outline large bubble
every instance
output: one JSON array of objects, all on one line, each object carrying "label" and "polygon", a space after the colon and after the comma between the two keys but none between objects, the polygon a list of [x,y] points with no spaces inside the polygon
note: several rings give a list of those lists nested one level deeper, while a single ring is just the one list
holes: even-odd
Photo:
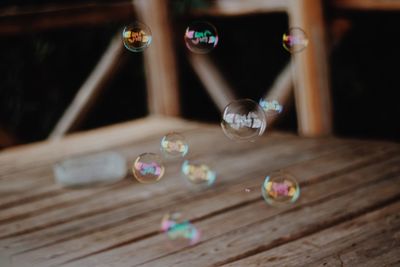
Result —
[{"label": "large bubble", "polygon": [[300,28],[294,27],[295,28],[290,28],[287,32],[283,34],[283,46],[287,51],[291,53],[295,53],[303,51],[307,46],[309,41],[305,31]]},{"label": "large bubble", "polygon": [[290,174],[285,172],[279,171],[281,172],[275,172],[267,175],[261,188],[262,194],[264,199],[268,204],[273,205],[278,205],[289,204],[293,203],[297,200],[300,195],[300,188],[295,178]]},{"label": "large bubble", "polygon": [[132,167],[132,171],[134,176],[139,182],[144,183],[153,183],[159,181],[163,177],[165,170],[161,157],[159,155],[152,153],[144,153],[139,155],[134,162]]},{"label": "large bubble", "polygon": [[218,34],[216,28],[211,24],[207,22],[201,22],[195,22],[188,26],[186,30],[184,38],[187,48],[194,53],[198,53],[202,54],[210,52],[211,50],[215,48],[218,42]]},{"label": "large bubble", "polygon": [[165,233],[168,239],[169,245],[175,247],[181,247],[190,246],[196,244],[200,239],[200,233],[196,227],[191,223],[187,220],[185,220],[180,212],[171,212],[164,215],[161,222],[161,231]]},{"label": "large bubble", "polygon": [[135,22],[123,28],[123,35],[122,33],[124,46],[129,50],[133,52],[141,52],[151,44],[152,38],[152,34],[150,28],[146,25],[140,22]]},{"label": "large bubble", "polygon": [[223,131],[226,136],[231,139],[237,141],[253,141],[264,133],[267,124],[265,115],[263,109],[257,103],[250,99],[242,99],[233,101],[224,108],[222,116],[221,125]]},{"label": "large bubble", "polygon": [[189,147],[183,135],[175,132],[165,135],[161,140],[161,148],[160,148],[164,156],[173,158],[178,157],[185,157],[188,152]]}]

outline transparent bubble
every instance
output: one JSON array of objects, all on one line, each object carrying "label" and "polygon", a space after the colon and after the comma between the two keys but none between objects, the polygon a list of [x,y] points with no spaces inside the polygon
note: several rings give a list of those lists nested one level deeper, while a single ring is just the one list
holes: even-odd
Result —
[{"label": "transparent bubble", "polygon": [[142,23],[138,22],[134,22],[123,29],[123,42],[125,47],[129,50],[133,52],[141,52],[150,45],[150,44],[152,40],[152,34],[150,28],[146,25]]},{"label": "transparent bubble", "polygon": [[245,192],[247,193],[251,192],[251,189],[249,188],[245,188]]},{"label": "transparent bubble", "polygon": [[178,133],[170,133],[166,135],[161,139],[161,148],[160,148],[163,154],[167,157],[184,157],[188,152],[189,148],[184,136]]},{"label": "transparent bubble", "polygon": [[132,169],[133,174],[138,181],[142,183],[153,183],[159,181],[163,177],[165,170],[161,157],[159,155],[152,153],[143,153],[137,157],[133,164]]},{"label": "transparent bubble", "polygon": [[209,166],[191,161],[185,160],[182,165],[181,170],[192,189],[204,189],[209,187],[213,185],[216,179],[216,172],[215,172],[209,168]]},{"label": "transparent bubble", "polygon": [[227,105],[224,109],[221,122],[221,126],[224,133],[227,137],[233,140],[238,141],[252,141],[263,134],[266,128],[266,123],[267,125],[265,114],[262,108],[257,103],[250,99],[243,99],[241,100],[236,100]]},{"label": "transparent bubble", "polygon": [[294,27],[296,28],[290,28],[287,32],[283,34],[283,46],[287,51],[291,53],[295,53],[303,51],[307,46],[309,41],[307,36],[305,32],[300,28]]},{"label": "transparent bubble", "polygon": [[179,247],[190,246],[196,244],[200,239],[200,233],[195,226],[188,221],[189,220],[184,220],[182,214],[178,212],[172,212],[164,215],[161,222],[161,231],[165,233],[168,239],[169,245],[175,247]]},{"label": "transparent bubble", "polygon": [[259,104],[263,110],[264,110],[267,117],[274,117],[281,113],[283,111],[283,107],[279,102],[278,100],[274,99],[260,99]]},{"label": "transparent bubble", "polygon": [[216,28],[211,24],[207,22],[195,22],[187,27],[184,38],[187,48],[194,53],[198,53],[202,54],[210,52],[211,50],[215,48],[218,42],[218,34]]},{"label": "transparent bubble", "polygon": [[294,203],[298,198],[300,194],[300,188],[295,178],[291,175],[287,173],[283,172],[275,172],[268,175],[265,179],[261,189],[263,197],[268,204],[274,205],[287,204]]}]

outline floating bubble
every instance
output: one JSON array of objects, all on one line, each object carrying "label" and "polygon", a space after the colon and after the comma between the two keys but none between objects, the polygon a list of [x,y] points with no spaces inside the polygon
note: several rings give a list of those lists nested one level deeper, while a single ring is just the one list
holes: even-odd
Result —
[{"label": "floating bubble", "polygon": [[202,54],[210,52],[211,50],[215,48],[218,42],[218,34],[216,28],[211,24],[207,22],[196,22],[188,26],[186,30],[184,38],[187,48],[194,53],[198,53]]},{"label": "floating bubble", "polygon": [[166,135],[161,139],[161,150],[164,155],[168,157],[184,157],[188,152],[189,148],[184,136],[178,133],[170,133]]},{"label": "floating bubble", "polygon": [[300,28],[294,27],[296,28],[290,28],[287,32],[283,34],[283,46],[288,52],[293,53],[301,52],[303,50],[307,47],[309,41],[307,36],[305,32]]},{"label": "floating bubble", "polygon": [[137,157],[133,164],[132,169],[133,174],[138,181],[142,183],[153,183],[159,181],[163,177],[165,170],[164,166],[162,162],[161,157],[156,154],[152,153],[143,153]]},{"label": "floating bubble", "polygon": [[260,99],[259,104],[263,110],[264,110],[267,117],[272,117],[276,116],[282,112],[283,110],[283,106],[277,101],[279,100],[271,99]]},{"label": "floating bubble", "polygon": [[276,172],[268,175],[265,179],[261,189],[263,197],[268,204],[274,205],[287,204],[294,203],[298,198],[300,194],[300,188],[295,178],[291,175],[287,173],[283,172]]},{"label": "floating bubble", "polygon": [[233,140],[238,141],[252,141],[263,134],[266,128],[266,123],[267,125],[265,114],[263,110],[257,103],[250,99],[242,99],[240,100],[236,100],[227,105],[224,109],[221,122],[221,126],[224,133],[227,137]]},{"label": "floating bubble", "polygon": [[193,189],[204,189],[209,187],[213,185],[216,179],[216,172],[212,171],[207,165],[194,163],[187,160],[185,160],[182,165],[181,170],[185,177],[188,182],[189,180],[189,185],[191,185]]},{"label": "floating bubble", "polygon": [[146,25],[142,23],[138,22],[134,22],[123,29],[123,42],[125,47],[129,50],[133,52],[141,52],[151,44],[152,38],[152,34],[150,28]]},{"label": "floating bubble", "polygon": [[168,238],[169,244],[175,247],[179,247],[190,246],[196,244],[200,239],[200,233],[195,226],[188,221],[189,220],[184,220],[182,214],[178,212],[172,212],[164,215],[161,222],[161,230],[165,233]]},{"label": "floating bubble", "polygon": [[249,188],[245,188],[245,192],[247,193],[251,192],[251,189]]}]

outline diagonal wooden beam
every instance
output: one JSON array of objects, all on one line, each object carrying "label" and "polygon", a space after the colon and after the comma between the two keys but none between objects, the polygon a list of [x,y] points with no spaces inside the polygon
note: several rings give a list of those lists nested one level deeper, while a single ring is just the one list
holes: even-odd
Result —
[{"label": "diagonal wooden beam", "polygon": [[112,40],[109,45],[109,46],[92,72],[80,89],[78,91],[72,102],[62,116],[49,136],[52,139],[56,139],[61,137],[79,125],[79,124],[84,118],[87,112],[93,104],[99,95],[105,88],[108,83],[114,76],[120,66],[124,62],[122,61],[124,49],[119,31],[116,36]]},{"label": "diagonal wooden beam", "polygon": [[226,105],[236,98],[232,89],[228,83],[215,65],[208,56],[204,55],[197,55],[190,52],[187,57],[195,73],[196,73],[206,90],[209,95],[220,111],[222,111]]}]

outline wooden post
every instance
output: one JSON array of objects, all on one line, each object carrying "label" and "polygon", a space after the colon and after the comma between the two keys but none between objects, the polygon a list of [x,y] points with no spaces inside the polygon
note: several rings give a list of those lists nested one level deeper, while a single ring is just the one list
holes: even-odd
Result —
[{"label": "wooden post", "polygon": [[148,99],[148,107],[150,114],[158,114],[163,115],[176,116],[180,114],[179,103],[179,96],[177,72],[175,54],[173,43],[173,32],[170,25],[168,10],[168,1],[162,0],[133,0],[134,7],[139,19],[150,27],[153,37],[151,45],[144,52],[145,66],[147,87]]},{"label": "wooden post", "polygon": [[294,0],[290,2],[289,11],[289,20],[290,27],[300,27],[305,31],[309,39],[309,45],[304,51],[293,54],[294,70],[294,79],[295,97],[298,119],[299,133],[304,136],[322,136],[331,134],[332,130],[332,118],[330,88],[326,46],[325,41],[325,30],[323,17],[322,4],[322,0]]}]

